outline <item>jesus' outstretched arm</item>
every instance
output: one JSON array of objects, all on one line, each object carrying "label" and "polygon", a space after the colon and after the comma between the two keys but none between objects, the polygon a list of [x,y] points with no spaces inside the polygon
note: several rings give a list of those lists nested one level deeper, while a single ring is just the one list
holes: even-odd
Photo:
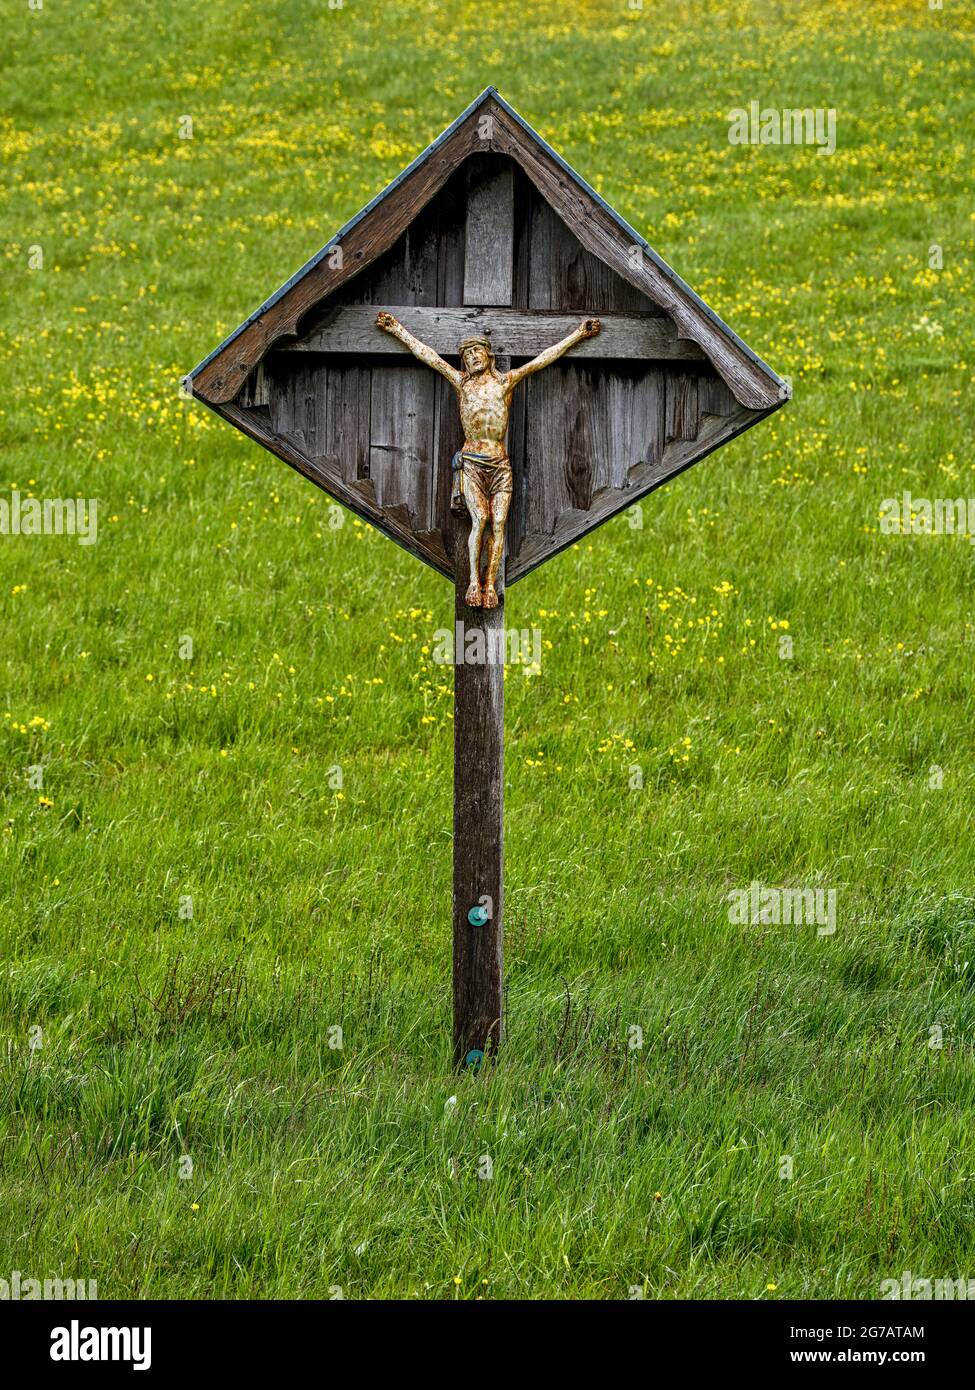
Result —
[{"label": "jesus' outstretched arm", "polygon": [[586,318],[575,331],[522,366],[511,370],[509,374],[509,383],[512,388],[526,377],[550,365],[579,342],[597,335],[602,327],[598,318]]},{"label": "jesus' outstretched arm", "polygon": [[393,315],[384,311],[377,314],[376,325],[402,342],[417,359],[440,373],[457,389],[462,378],[462,374],[441,358],[437,352],[413,336]]}]

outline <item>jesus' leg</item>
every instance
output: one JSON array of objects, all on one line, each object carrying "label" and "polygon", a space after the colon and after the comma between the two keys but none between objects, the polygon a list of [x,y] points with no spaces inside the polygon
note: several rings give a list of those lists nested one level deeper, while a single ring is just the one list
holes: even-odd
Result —
[{"label": "jesus' leg", "polygon": [[465,474],[465,484],[464,497],[471,520],[471,529],[468,542],[469,558],[469,586],[466,593],[465,600],[469,607],[482,607],[483,596],[480,581],[480,560],[484,531],[489,518],[489,502],[477,481],[471,474]]},{"label": "jesus' leg", "polygon": [[496,542],[493,526],[487,529],[485,548],[486,552],[486,573],[485,582],[482,593],[482,606],[486,608],[493,608],[498,606],[498,597],[495,587],[491,581],[493,556]]},{"label": "jesus' leg", "polygon": [[491,500],[491,531],[488,538],[488,553],[487,570],[483,595],[483,607],[488,608],[498,607],[498,598],[496,587],[497,576],[503,559],[506,521],[512,494],[510,488],[495,493]]}]

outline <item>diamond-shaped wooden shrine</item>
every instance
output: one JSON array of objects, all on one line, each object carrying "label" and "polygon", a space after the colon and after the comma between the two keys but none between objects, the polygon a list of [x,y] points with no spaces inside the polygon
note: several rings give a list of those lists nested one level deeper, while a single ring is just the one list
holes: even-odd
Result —
[{"label": "diamond-shaped wooden shrine", "polygon": [[463,444],[452,387],[375,326],[377,309],[387,310],[455,366],[459,342],[475,333],[489,336],[500,367],[517,366],[571,331],[583,315],[599,315],[603,331],[518,388],[511,411],[508,441],[515,488],[508,519],[505,579],[508,585],[785,403],[790,390],[490,87],[443,134],[188,377],[193,393],[226,419],[445,576],[454,578],[458,520],[450,509],[451,457]]}]

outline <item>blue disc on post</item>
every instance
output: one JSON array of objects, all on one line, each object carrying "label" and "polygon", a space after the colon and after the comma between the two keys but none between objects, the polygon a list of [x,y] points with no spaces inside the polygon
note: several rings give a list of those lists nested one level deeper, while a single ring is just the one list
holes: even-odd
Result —
[{"label": "blue disc on post", "polygon": [[487,908],[483,905],[478,905],[469,910],[468,915],[468,922],[473,926],[482,926],[486,924],[489,915]]}]

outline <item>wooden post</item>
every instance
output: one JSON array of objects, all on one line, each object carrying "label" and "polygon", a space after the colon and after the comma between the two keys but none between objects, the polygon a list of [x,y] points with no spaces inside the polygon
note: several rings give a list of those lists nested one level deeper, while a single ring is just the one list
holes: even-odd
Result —
[{"label": "wooden post", "polygon": [[[496,609],[470,609],[464,600],[468,579],[466,541],[459,544],[455,600],[454,736],[453,990],[453,1046],[455,1065],[476,1067],[498,1051],[502,1039],[503,843],[503,757],[504,601],[503,586],[499,584],[499,603]],[[481,633],[481,641],[464,642],[462,634]],[[484,653],[483,661],[465,661],[465,655],[478,655]],[[470,913],[485,920],[472,926]]]}]

